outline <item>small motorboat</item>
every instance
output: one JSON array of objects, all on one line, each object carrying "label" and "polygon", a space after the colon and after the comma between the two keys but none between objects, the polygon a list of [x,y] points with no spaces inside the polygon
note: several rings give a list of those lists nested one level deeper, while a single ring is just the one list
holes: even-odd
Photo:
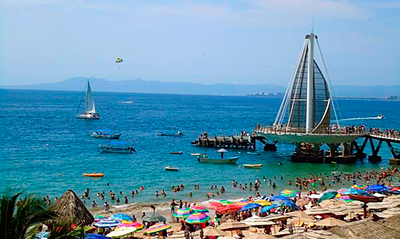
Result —
[{"label": "small motorboat", "polygon": [[166,172],[167,171],[178,171],[180,170],[176,167],[172,167],[168,166],[164,168]]},{"label": "small motorboat", "polygon": [[380,114],[378,114],[376,118],[379,119],[384,119],[384,115]]},{"label": "small motorboat", "polygon": [[236,164],[236,163],[240,157],[240,156],[233,157],[227,158],[209,158],[205,155],[202,156],[204,157],[199,157],[197,158],[199,163],[207,163],[224,164]]},{"label": "small motorboat", "polygon": [[88,177],[102,177],[105,175],[102,173],[83,173],[83,176]]},{"label": "small motorboat", "polygon": [[91,137],[95,138],[108,139],[118,139],[123,134],[119,133],[113,132],[113,130],[105,129],[99,129],[91,134]]},{"label": "small motorboat", "polygon": [[183,134],[179,131],[176,133],[160,133],[159,136],[163,136],[176,137],[181,137]]},{"label": "small motorboat", "polygon": [[262,167],[264,165],[262,164],[243,164],[244,168],[249,168],[258,169]]},{"label": "small motorboat", "polygon": [[191,153],[191,156],[201,156],[201,153]]},{"label": "small motorboat", "polygon": [[100,152],[105,153],[113,153],[126,154],[130,154],[136,151],[135,149],[126,142],[124,141],[111,141],[104,145],[100,145]]},{"label": "small motorboat", "polygon": [[247,154],[252,155],[262,155],[258,152],[247,152]]},{"label": "small motorboat", "polygon": [[182,151],[179,151],[175,152],[170,152],[170,154],[183,154],[183,152]]}]

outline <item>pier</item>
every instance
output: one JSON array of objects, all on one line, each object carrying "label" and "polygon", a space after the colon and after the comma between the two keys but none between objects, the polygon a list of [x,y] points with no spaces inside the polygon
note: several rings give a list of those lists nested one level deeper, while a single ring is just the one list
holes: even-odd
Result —
[{"label": "pier", "polygon": [[[400,164],[400,153],[393,148],[393,143],[400,143],[400,136],[399,131],[391,130],[369,129],[364,126],[357,127],[340,125],[338,118],[340,113],[330,88],[330,81],[317,36],[312,32],[306,35],[304,45],[279,109],[275,120],[272,125],[265,126],[258,124],[252,132],[257,138],[274,142],[293,143],[296,147],[291,159],[298,162],[333,163],[353,163],[366,157],[364,150],[369,143],[372,153],[368,158],[371,162],[378,162],[383,159],[379,154],[383,141],[387,144],[393,157],[389,162]],[[321,69],[314,57],[318,50],[325,69]],[[324,151],[322,147],[326,145],[329,149]],[[363,139],[362,144],[358,144],[359,139]]]}]

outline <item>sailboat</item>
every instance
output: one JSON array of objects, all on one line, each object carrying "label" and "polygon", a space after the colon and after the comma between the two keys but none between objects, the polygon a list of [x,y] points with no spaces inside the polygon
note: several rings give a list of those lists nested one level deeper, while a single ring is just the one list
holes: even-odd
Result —
[{"label": "sailboat", "polygon": [[[87,81],[86,90],[85,105],[85,112],[77,115],[77,118],[84,119],[100,119],[100,115],[96,111],[95,105],[93,97],[89,80]],[[82,101],[83,100],[81,100],[79,105],[78,110],[78,112]]]}]

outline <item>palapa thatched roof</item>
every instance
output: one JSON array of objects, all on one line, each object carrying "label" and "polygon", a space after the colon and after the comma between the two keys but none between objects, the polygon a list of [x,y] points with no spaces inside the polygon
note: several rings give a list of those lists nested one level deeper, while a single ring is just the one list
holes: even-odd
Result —
[{"label": "palapa thatched roof", "polygon": [[[394,225],[399,223],[399,217],[394,219],[398,222],[389,221],[386,226],[384,222],[373,222],[372,220],[368,219],[345,224],[345,225],[331,228],[329,231],[343,238],[350,238],[369,239],[373,238],[388,239],[393,239],[400,238],[400,229],[395,229],[387,226],[390,225]],[[391,219],[386,219],[389,220]]]},{"label": "palapa thatched roof", "polygon": [[88,225],[93,223],[94,219],[92,215],[85,206],[84,204],[72,190],[67,190],[58,201],[54,204],[53,209],[56,213],[60,215],[61,220],[71,221],[78,225]]}]

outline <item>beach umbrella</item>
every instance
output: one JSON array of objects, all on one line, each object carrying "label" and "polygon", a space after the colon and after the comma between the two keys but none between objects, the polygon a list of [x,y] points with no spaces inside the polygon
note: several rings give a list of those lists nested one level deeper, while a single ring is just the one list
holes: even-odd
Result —
[{"label": "beach umbrella", "polygon": [[330,227],[339,226],[345,224],[346,224],[346,222],[341,220],[336,219],[331,217],[329,217],[327,218],[315,223],[316,226],[326,227]]},{"label": "beach umbrella", "polygon": [[148,215],[144,217],[143,218],[143,222],[166,222],[166,218],[161,215],[157,214],[151,214],[153,215]]},{"label": "beach umbrella", "polygon": [[117,229],[123,227],[129,227],[136,228],[136,230],[140,230],[144,228],[144,225],[141,224],[137,222],[124,222],[117,226]]},{"label": "beach umbrella", "polygon": [[222,206],[216,209],[218,210],[215,210],[219,213],[221,213],[236,212],[243,208],[243,206],[242,205],[232,204],[230,205]]},{"label": "beach umbrella", "polygon": [[129,234],[134,233],[136,230],[136,228],[130,227],[122,227],[118,229],[117,229],[106,235],[106,237],[111,238],[117,238],[122,237]]},{"label": "beach umbrella", "polygon": [[120,223],[119,221],[110,219],[103,219],[94,224],[95,227],[102,228],[106,228],[117,227]]},{"label": "beach umbrella", "polygon": [[97,222],[103,219],[108,218],[102,215],[95,215],[94,218],[94,222]]},{"label": "beach umbrella", "polygon": [[234,203],[228,200],[219,200],[219,202],[223,205],[230,205]]},{"label": "beach umbrella", "polygon": [[229,220],[220,225],[219,229],[224,231],[229,230],[231,230],[242,229],[248,228],[251,227],[247,225],[247,224],[235,221]]},{"label": "beach umbrella", "polygon": [[96,234],[89,233],[91,234],[86,234],[84,238],[85,239],[108,239],[108,238],[102,235]]},{"label": "beach umbrella", "polygon": [[252,217],[248,218],[243,221],[244,223],[250,226],[259,226],[274,225],[275,223],[271,221],[268,221],[268,219],[264,218],[254,215]]},{"label": "beach umbrella", "polygon": [[286,214],[286,215],[296,218],[296,220],[301,221],[305,223],[309,223],[314,221],[314,219],[309,216],[309,215],[302,211],[294,211],[296,212],[291,212]]},{"label": "beach umbrella", "polygon": [[52,209],[57,213],[59,221],[68,221],[77,225],[81,225],[83,226],[92,224],[94,222],[94,218],[85,205],[79,198],[74,191],[68,190],[53,204]]},{"label": "beach umbrella", "polygon": [[115,214],[111,216],[110,219],[114,220],[123,221],[121,220],[128,221],[133,221],[135,220],[131,217],[125,214]]},{"label": "beach umbrella", "polygon": [[194,211],[190,208],[181,208],[183,209],[178,209],[176,213],[173,215],[177,218],[186,218],[190,216]]},{"label": "beach umbrella", "polygon": [[227,153],[228,151],[227,150],[222,148],[223,149],[220,149],[216,152],[221,153]]},{"label": "beach umbrella", "polygon": [[331,199],[329,200],[324,200],[323,202],[319,203],[320,207],[325,208],[333,206],[338,206],[343,204],[344,202],[336,200]]},{"label": "beach umbrella", "polygon": [[284,206],[294,209],[298,208],[297,207],[295,203],[291,201],[284,201],[282,205],[280,206]]},{"label": "beach umbrella", "polygon": [[216,228],[211,227],[207,227],[203,230],[204,236],[222,236],[227,235],[224,232]]},{"label": "beach umbrella", "polygon": [[265,234],[251,234],[251,235],[244,237],[247,239],[271,239],[275,238],[274,236]]},{"label": "beach umbrella", "polygon": [[261,207],[263,205],[261,205],[257,203],[250,203],[246,205],[241,208],[240,211],[245,211],[250,210]]},{"label": "beach umbrella", "polygon": [[336,197],[337,193],[336,191],[333,192],[331,191],[327,192],[325,192],[319,200],[318,202],[320,203],[321,202],[325,200],[331,199]]},{"label": "beach umbrella", "polygon": [[366,188],[365,187],[365,191],[378,192],[383,192],[389,190],[390,188],[383,185],[377,184],[370,186]]},{"label": "beach umbrella", "polygon": [[203,213],[192,213],[185,221],[186,223],[193,224],[199,224],[204,223],[210,220],[210,217],[207,215]]},{"label": "beach umbrella", "polygon": [[289,190],[287,189],[280,192],[280,194],[284,196],[290,197],[294,197],[298,195],[296,194],[299,194],[299,192],[294,190]]},{"label": "beach umbrella", "polygon": [[196,212],[199,212],[204,213],[209,212],[204,206],[200,205],[194,205],[190,207],[192,208],[191,209]]},{"label": "beach umbrella", "polygon": [[287,197],[282,195],[276,195],[278,196],[273,196],[269,199],[272,201],[283,200],[291,200]]},{"label": "beach umbrella", "polygon": [[215,201],[211,202],[206,206],[209,208],[214,210],[218,210],[216,209],[223,206],[222,203]]},{"label": "beach umbrella", "polygon": [[271,202],[266,200],[261,199],[256,201],[255,202],[255,203],[260,204],[262,206],[268,206],[273,204]]},{"label": "beach umbrella", "polygon": [[263,207],[263,210],[262,208],[261,213],[265,213],[278,206],[277,204],[271,204],[273,205]]},{"label": "beach umbrella", "polygon": [[170,228],[171,228],[171,226],[166,224],[160,223],[156,223],[158,224],[155,224],[151,226],[143,232],[145,233],[143,234],[151,234],[166,230]]},{"label": "beach umbrella", "polygon": [[322,194],[312,194],[306,197],[309,197],[307,198],[314,199],[319,199],[324,195]]},{"label": "beach umbrella", "polygon": [[361,184],[354,184],[352,187],[352,188],[357,189],[363,190],[368,186]]}]

